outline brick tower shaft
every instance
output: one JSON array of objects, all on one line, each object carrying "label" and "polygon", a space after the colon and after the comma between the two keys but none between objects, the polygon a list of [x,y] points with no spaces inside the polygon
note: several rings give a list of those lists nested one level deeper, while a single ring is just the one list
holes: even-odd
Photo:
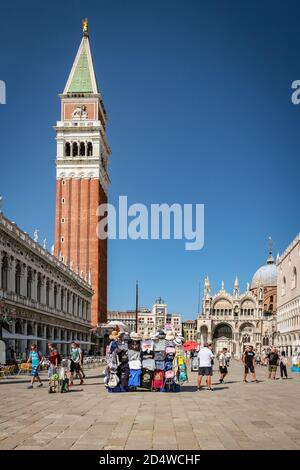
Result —
[{"label": "brick tower shaft", "polygon": [[97,209],[99,205],[107,203],[107,197],[109,182],[107,165],[110,152],[105,133],[107,117],[95,75],[89,42],[87,22],[83,29],[83,36],[70,74],[61,99],[61,119],[55,127],[57,146],[56,171],[56,210],[55,233],[55,254],[73,269],[91,282],[94,291],[91,318],[93,326],[106,321],[107,305],[107,240],[100,240],[97,235],[97,227],[99,220]]}]

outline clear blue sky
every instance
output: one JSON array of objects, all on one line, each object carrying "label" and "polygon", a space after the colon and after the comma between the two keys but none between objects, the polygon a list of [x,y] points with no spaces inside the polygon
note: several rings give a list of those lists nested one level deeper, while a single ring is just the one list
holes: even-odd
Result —
[{"label": "clear blue sky", "polygon": [[170,311],[180,311],[186,319],[196,316],[198,283],[208,272],[214,290],[220,288],[222,278],[231,291],[236,272],[243,287],[267,256],[267,237],[271,234],[274,240],[274,252],[282,251],[300,230],[299,205],[299,144],[300,106],[291,105],[291,81],[300,79],[299,24],[300,5],[295,1],[211,1],[121,0],[51,1],[2,1],[0,8],[1,23],[0,38],[1,49],[0,78],[7,83],[7,104],[0,107],[0,152],[1,158],[0,191],[4,198],[4,213],[30,234],[38,226],[41,237],[53,242],[55,202],[55,161],[56,151],[53,126],[59,117],[60,105],[58,95],[63,89],[81,39],[81,18],[89,18],[91,44],[97,76],[109,116],[108,137],[112,149],[110,201],[115,203],[119,195],[128,195],[129,202],[205,203],[205,248],[197,252],[186,252],[182,241],[110,241],[109,246],[109,309],[128,309],[134,307],[136,278],[140,280],[140,304],[150,306],[159,294],[168,302]]}]

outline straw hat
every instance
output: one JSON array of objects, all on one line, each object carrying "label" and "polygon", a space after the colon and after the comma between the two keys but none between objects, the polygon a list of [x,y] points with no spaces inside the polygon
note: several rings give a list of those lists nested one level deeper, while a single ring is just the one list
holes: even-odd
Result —
[{"label": "straw hat", "polygon": [[165,339],[169,341],[174,340],[175,337],[173,331],[169,330],[170,331],[167,331]]},{"label": "straw hat", "polygon": [[140,334],[134,331],[130,333],[130,337],[132,340],[136,340],[137,341],[142,340],[142,338]]},{"label": "straw hat", "polygon": [[109,338],[112,340],[118,340],[119,338],[119,332],[117,330],[113,330],[110,335]]}]

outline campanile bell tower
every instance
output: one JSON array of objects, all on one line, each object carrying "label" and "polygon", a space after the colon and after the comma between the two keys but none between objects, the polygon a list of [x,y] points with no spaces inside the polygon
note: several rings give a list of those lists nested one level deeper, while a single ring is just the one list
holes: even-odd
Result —
[{"label": "campanile bell tower", "polygon": [[91,317],[93,326],[106,321],[107,305],[107,240],[100,240],[97,236],[97,226],[100,218],[96,215],[97,207],[103,203],[107,203],[107,196],[109,183],[108,170],[108,159],[111,152],[106,137],[107,116],[98,85],[96,79],[90,47],[87,19],[82,21],[83,36],[68,79],[61,98],[61,117],[55,126],[57,146],[56,169],[56,212],[55,235],[55,255],[86,279],[90,279],[94,291]]}]

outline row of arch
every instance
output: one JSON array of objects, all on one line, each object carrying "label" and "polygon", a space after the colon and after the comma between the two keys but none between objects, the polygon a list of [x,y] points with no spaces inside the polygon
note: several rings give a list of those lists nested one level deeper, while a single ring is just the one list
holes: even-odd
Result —
[{"label": "row of arch", "polygon": [[82,142],[66,142],[64,148],[64,156],[70,157],[87,156],[93,156],[93,146],[92,142],[86,142],[80,141]]},{"label": "row of arch", "polygon": [[90,334],[87,332],[78,331],[68,328],[47,325],[41,323],[18,319],[10,323],[9,330],[11,334],[24,335],[24,337],[28,337],[28,339],[6,339],[5,341],[8,347],[13,349],[18,359],[19,358],[24,358],[24,355],[28,356],[28,351],[32,343],[37,343],[38,347],[42,354],[48,354],[49,352],[47,346],[49,340],[54,343],[61,354],[65,355],[69,354],[71,341],[76,341],[80,342],[83,349],[89,349],[91,344],[90,341]]},{"label": "row of arch", "polygon": [[32,267],[28,267],[19,260],[14,260],[5,253],[0,257],[1,271],[1,281],[0,285],[3,290],[13,292],[30,300],[34,300],[39,303],[62,312],[88,319],[90,307],[90,302],[58,283],[49,279],[41,273],[36,271]]}]

